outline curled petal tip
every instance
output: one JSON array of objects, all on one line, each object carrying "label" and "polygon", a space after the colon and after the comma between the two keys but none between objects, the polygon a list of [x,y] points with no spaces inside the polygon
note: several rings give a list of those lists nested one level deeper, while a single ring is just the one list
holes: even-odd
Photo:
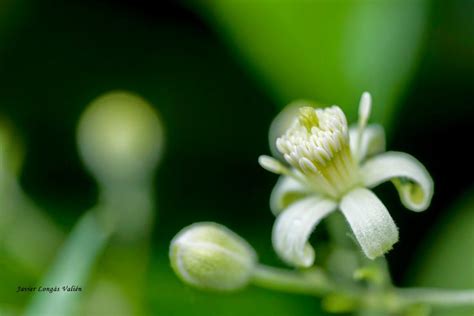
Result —
[{"label": "curled petal tip", "polygon": [[313,249],[308,242],[309,237],[319,222],[330,213],[335,210],[337,206],[336,202],[331,200],[313,196],[301,199],[301,200],[292,204],[278,216],[273,229],[272,237],[273,247],[282,260],[290,265],[298,267],[309,267],[313,264],[315,255]]},{"label": "curled petal tip", "polygon": [[348,193],[342,200],[340,204],[341,210],[353,232],[365,255],[370,259],[374,259],[388,252],[399,239],[398,230],[392,218],[383,204],[372,191],[364,188],[356,188]]}]

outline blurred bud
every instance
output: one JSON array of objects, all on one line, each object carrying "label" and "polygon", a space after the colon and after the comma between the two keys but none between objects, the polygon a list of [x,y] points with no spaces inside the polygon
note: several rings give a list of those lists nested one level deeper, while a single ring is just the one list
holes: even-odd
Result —
[{"label": "blurred bud", "polygon": [[21,169],[23,163],[24,157],[24,151],[20,140],[15,130],[10,122],[4,118],[0,117],[0,174],[3,175],[8,172],[11,175],[17,176]]},{"label": "blurred bud", "polygon": [[427,316],[431,315],[432,310],[430,306],[425,304],[415,304],[408,307],[408,308],[401,313],[401,315],[406,316]]},{"label": "blurred bud", "polygon": [[172,267],[177,275],[186,283],[201,289],[220,291],[231,291],[239,289],[247,285],[252,274],[257,261],[257,257],[252,247],[243,239],[222,225],[210,222],[203,222],[194,224],[183,229],[179,232],[171,242],[170,251],[170,259]]},{"label": "blurred bud", "polygon": [[353,297],[343,294],[334,293],[328,295],[323,298],[322,303],[322,307],[327,311],[331,313],[346,313],[354,311],[358,308],[358,300]]},{"label": "blurred bud", "polygon": [[104,94],[96,99],[87,107],[80,120],[77,133],[79,150],[84,162],[91,171],[100,181],[109,183],[119,180],[128,180],[145,177],[151,173],[157,164],[163,150],[163,128],[157,113],[146,101],[137,95],[127,92],[117,91]]},{"label": "blurred bud", "polygon": [[372,265],[366,266],[363,267],[355,270],[353,274],[353,278],[356,280],[361,280],[369,282],[373,284],[381,286],[385,280],[384,281],[384,277],[383,273],[377,265],[373,264]]}]

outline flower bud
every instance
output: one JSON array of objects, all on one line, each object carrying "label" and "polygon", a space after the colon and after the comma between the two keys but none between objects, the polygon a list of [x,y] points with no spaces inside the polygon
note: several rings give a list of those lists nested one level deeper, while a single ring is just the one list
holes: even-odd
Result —
[{"label": "flower bud", "polygon": [[80,153],[86,165],[101,182],[112,183],[118,181],[139,179],[148,176],[154,169],[162,153],[163,141],[163,128],[157,113],[145,100],[138,96],[127,92],[117,91],[108,93],[97,98],[87,107],[80,120],[77,134]]},{"label": "flower bud", "polygon": [[172,268],[182,281],[197,288],[218,291],[231,291],[239,289],[247,285],[252,274],[257,261],[257,257],[253,248],[243,239],[222,225],[210,222],[203,222],[194,224],[183,229],[179,232],[171,242],[170,251],[170,259]]}]

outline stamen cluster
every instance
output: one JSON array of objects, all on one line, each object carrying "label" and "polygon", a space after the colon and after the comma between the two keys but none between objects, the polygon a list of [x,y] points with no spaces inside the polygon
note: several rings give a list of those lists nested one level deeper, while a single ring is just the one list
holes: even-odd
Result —
[{"label": "stamen cluster", "polygon": [[315,189],[334,198],[338,198],[357,183],[358,168],[352,157],[349,145],[349,139],[347,121],[344,114],[340,108],[336,106],[324,109],[315,109],[308,107],[301,108],[299,115],[292,125],[282,137],[278,138],[276,144],[278,149],[289,164],[304,174]]}]

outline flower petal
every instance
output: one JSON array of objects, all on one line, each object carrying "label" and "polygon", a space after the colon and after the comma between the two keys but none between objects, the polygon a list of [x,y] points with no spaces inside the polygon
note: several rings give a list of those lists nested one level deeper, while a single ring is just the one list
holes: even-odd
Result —
[{"label": "flower petal", "polygon": [[405,207],[413,211],[423,211],[427,209],[430,203],[433,194],[434,186],[433,181],[426,169],[417,159],[405,153],[397,152],[388,152],[379,155],[369,160],[362,166],[361,171],[365,185],[371,188],[376,186],[381,183],[390,180],[394,183],[399,193],[401,200]]},{"label": "flower petal", "polygon": [[336,209],[337,203],[331,200],[318,197],[311,196],[298,201],[290,205],[287,210],[281,213],[274,224],[272,238],[274,248],[278,255],[288,264],[299,267],[308,267],[312,265],[314,261],[314,251],[308,242],[309,237],[314,228],[323,218]]},{"label": "flower petal", "polygon": [[363,251],[368,258],[373,259],[384,254],[391,249],[393,245],[398,241],[398,231],[394,222],[386,208],[373,192],[364,188],[356,188],[348,193],[341,201],[340,207],[354,234]]},{"label": "flower petal", "polygon": [[377,124],[371,124],[366,127],[365,128],[361,139],[360,148],[357,148],[357,139],[359,130],[357,126],[353,126],[349,129],[350,145],[351,151],[358,160],[358,161],[362,161],[366,158],[385,151],[385,134],[384,130],[382,126]]},{"label": "flower petal", "polygon": [[304,185],[292,178],[287,176],[280,177],[273,190],[270,197],[270,208],[273,214],[277,215],[286,208],[292,203],[308,194],[308,189]]}]

